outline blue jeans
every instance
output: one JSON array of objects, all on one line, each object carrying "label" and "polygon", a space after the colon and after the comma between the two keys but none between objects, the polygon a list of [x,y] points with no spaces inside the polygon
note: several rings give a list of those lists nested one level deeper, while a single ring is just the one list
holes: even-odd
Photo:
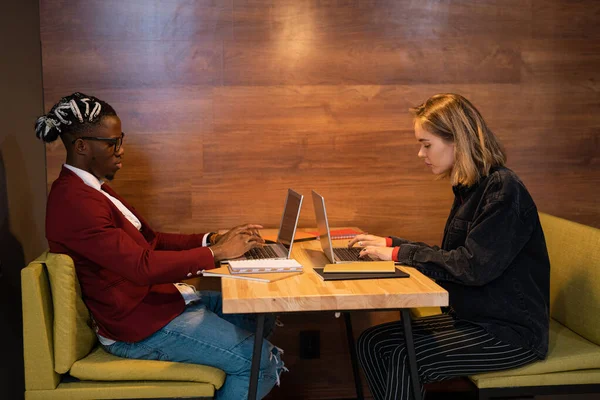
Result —
[{"label": "blue jeans", "polygon": [[[183,312],[164,327],[146,339],[135,343],[119,342],[103,347],[111,354],[125,358],[182,362],[213,366],[222,370],[227,374],[224,385],[216,392],[216,398],[222,400],[238,400],[247,398],[256,323],[256,316],[252,314],[223,314],[221,296],[220,292],[198,291],[202,301],[187,306]],[[258,386],[258,398],[264,398],[279,380],[279,375],[284,368],[281,358],[282,351],[264,339],[262,349]],[[275,325],[275,316],[267,315],[265,319],[265,337],[269,336]]]}]

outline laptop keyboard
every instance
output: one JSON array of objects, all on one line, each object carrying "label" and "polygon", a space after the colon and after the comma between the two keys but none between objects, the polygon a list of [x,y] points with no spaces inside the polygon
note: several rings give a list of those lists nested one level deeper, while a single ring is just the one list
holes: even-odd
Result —
[{"label": "laptop keyboard", "polygon": [[363,248],[353,247],[351,248],[334,248],[334,253],[340,261],[373,261],[369,257],[363,258],[359,258],[359,254],[362,249]]},{"label": "laptop keyboard", "polygon": [[248,259],[261,259],[276,258],[280,258],[270,245],[263,247],[256,247],[251,249],[245,253],[244,252],[244,256]]}]

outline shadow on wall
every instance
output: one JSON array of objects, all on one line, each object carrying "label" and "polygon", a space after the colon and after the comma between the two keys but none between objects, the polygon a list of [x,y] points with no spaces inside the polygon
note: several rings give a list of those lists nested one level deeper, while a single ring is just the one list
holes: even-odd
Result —
[{"label": "shadow on wall", "polygon": [[7,189],[7,176],[2,153],[0,150],[0,328],[0,343],[10,344],[3,351],[0,375],[0,393],[3,393],[2,397],[8,399],[22,399],[24,388],[24,368],[22,354],[23,343],[22,338],[22,326],[20,276],[21,269],[25,267],[25,258],[22,244],[17,239],[11,232],[10,227],[9,209]]},{"label": "shadow on wall", "polygon": [[10,227],[9,209],[7,187],[7,179],[2,152],[0,152],[0,281],[5,288],[19,295],[20,299],[20,271],[25,265],[25,258],[23,248],[21,244],[11,232]]}]

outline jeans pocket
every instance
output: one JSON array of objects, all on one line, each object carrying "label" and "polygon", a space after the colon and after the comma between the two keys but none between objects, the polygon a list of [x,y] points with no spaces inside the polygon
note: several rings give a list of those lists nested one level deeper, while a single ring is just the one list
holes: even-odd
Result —
[{"label": "jeans pocket", "polygon": [[164,352],[159,349],[152,346],[149,346],[143,343],[131,343],[128,353],[129,358],[149,360],[164,361],[168,360],[167,356]]},{"label": "jeans pocket", "polygon": [[116,342],[112,344],[107,346],[106,345],[102,345],[103,349],[109,353],[115,356],[123,358],[129,358],[128,356],[128,352],[130,344],[131,343],[121,342]]},{"label": "jeans pocket", "polygon": [[106,351],[116,356],[124,358],[149,360],[164,361],[168,361],[169,357],[162,350],[140,343],[135,343],[117,342],[109,346],[103,346]]}]

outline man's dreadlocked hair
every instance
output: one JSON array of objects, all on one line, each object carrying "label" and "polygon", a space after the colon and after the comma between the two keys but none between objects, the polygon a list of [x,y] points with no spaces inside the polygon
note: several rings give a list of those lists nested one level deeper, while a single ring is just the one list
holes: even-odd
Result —
[{"label": "man's dreadlocked hair", "polygon": [[79,92],[77,92],[65,97],[64,97],[56,104],[52,108],[47,114],[38,118],[35,125],[36,136],[45,142],[53,142],[61,135],[66,133],[75,136],[79,135],[86,132],[91,128],[98,125],[104,116],[116,116],[115,110],[107,103],[92,96],[88,96]]}]

